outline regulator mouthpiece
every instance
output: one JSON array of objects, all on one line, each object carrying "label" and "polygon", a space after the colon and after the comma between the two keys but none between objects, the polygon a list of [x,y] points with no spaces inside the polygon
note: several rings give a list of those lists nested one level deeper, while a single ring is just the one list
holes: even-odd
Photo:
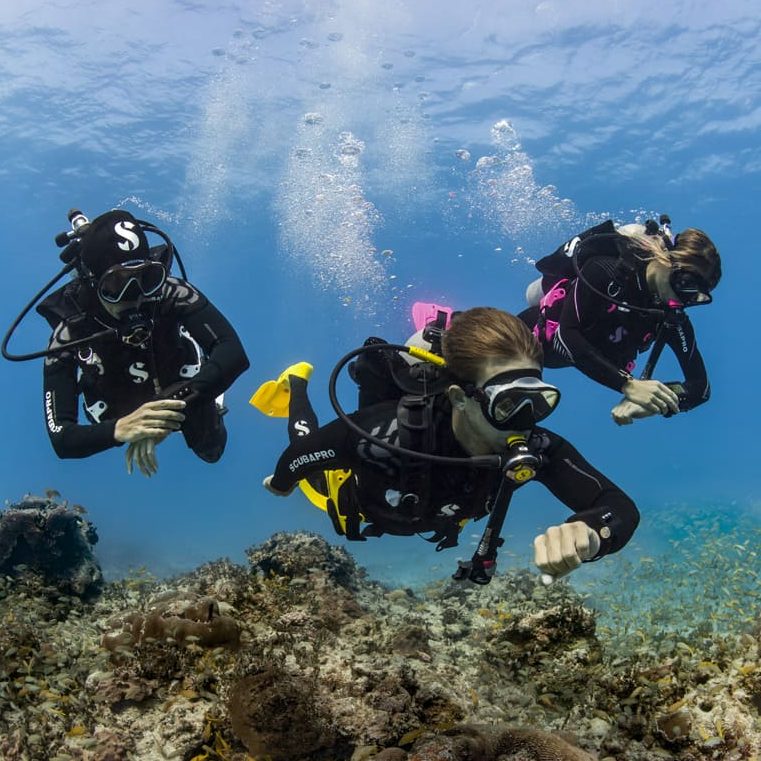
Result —
[{"label": "regulator mouthpiece", "polygon": [[137,310],[130,310],[119,317],[119,323],[117,330],[119,337],[123,343],[132,346],[139,346],[146,342],[150,336],[153,328],[153,320],[148,316]]}]

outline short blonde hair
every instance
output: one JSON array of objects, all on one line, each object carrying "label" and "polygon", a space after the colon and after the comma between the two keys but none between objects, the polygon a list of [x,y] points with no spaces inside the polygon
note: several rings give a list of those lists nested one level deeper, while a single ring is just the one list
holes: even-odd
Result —
[{"label": "short blonde hair", "polygon": [[451,326],[444,334],[442,344],[443,354],[450,371],[460,380],[473,383],[477,381],[480,369],[485,361],[492,359],[511,361],[518,359],[524,359],[541,367],[543,362],[543,354],[542,347],[528,328],[518,317],[498,309],[489,307],[478,307],[459,313],[453,318]]}]

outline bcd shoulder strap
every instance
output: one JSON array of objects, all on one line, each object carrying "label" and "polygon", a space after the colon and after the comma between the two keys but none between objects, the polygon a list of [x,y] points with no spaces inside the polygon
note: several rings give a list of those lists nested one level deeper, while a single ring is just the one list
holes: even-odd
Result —
[{"label": "bcd shoulder strap", "polygon": [[[435,445],[435,424],[434,415],[435,397],[406,394],[399,401],[397,408],[397,416],[399,436],[399,443],[401,447],[423,453],[432,453]],[[420,458],[402,456],[400,488],[402,503],[412,517],[418,520],[426,516],[430,506],[431,464]]]}]

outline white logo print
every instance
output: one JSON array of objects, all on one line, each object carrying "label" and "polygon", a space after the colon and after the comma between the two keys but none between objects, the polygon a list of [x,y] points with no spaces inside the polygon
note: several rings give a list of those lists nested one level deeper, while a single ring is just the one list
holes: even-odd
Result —
[{"label": "white logo print", "polygon": [[297,435],[301,437],[309,435],[311,431],[306,421],[302,420],[299,420],[294,423],[294,428],[297,433]]},{"label": "white logo print", "polygon": [[101,418],[108,408],[108,404],[101,400],[96,401],[90,406],[85,405],[85,408],[90,417],[97,423],[101,423]]},{"label": "white logo print", "polygon": [[149,374],[145,369],[145,363],[138,361],[129,366],[128,371],[132,378],[134,383],[144,383],[149,378]]},{"label": "white logo print", "polygon": [[140,240],[136,233],[131,231],[135,228],[135,223],[125,220],[117,223],[114,227],[114,232],[124,240],[117,243],[118,248],[123,251],[128,252],[132,251],[138,248],[140,244]]},{"label": "white logo print", "polygon": [[53,393],[49,391],[45,393],[45,408],[47,424],[51,433],[60,433],[63,429],[61,425],[56,424],[54,415],[53,406]]},{"label": "white logo print", "polygon": [[688,351],[687,339],[683,329],[680,325],[677,328],[677,333],[680,343],[682,353],[687,353]]},{"label": "white logo print", "polygon": [[614,343],[618,343],[622,341],[623,337],[628,333],[622,326],[618,326],[615,331],[615,332],[609,335],[609,340]]},{"label": "white logo print", "polygon": [[448,516],[453,516],[461,509],[459,505],[450,503],[445,505],[441,507],[439,511],[439,515]]},{"label": "white logo print", "polygon": [[569,258],[573,256],[577,246],[582,240],[577,236],[565,245],[564,250],[564,254]]}]

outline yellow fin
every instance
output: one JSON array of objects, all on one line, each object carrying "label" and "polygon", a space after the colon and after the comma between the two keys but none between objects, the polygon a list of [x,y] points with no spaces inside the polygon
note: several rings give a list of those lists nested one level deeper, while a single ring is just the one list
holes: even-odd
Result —
[{"label": "yellow fin", "polygon": [[272,417],[288,417],[290,398],[290,376],[298,377],[308,381],[313,371],[313,366],[306,362],[300,362],[287,367],[276,380],[265,381],[250,398],[249,403],[265,415]]},{"label": "yellow fin", "polygon": [[[332,500],[337,507],[340,503],[338,494],[341,487],[351,475],[351,470],[337,469],[323,472],[324,484],[321,491],[314,482],[305,479],[299,480],[299,487],[312,504],[322,510],[327,512],[328,499]],[[345,528],[345,517],[339,516],[343,527]]]}]

